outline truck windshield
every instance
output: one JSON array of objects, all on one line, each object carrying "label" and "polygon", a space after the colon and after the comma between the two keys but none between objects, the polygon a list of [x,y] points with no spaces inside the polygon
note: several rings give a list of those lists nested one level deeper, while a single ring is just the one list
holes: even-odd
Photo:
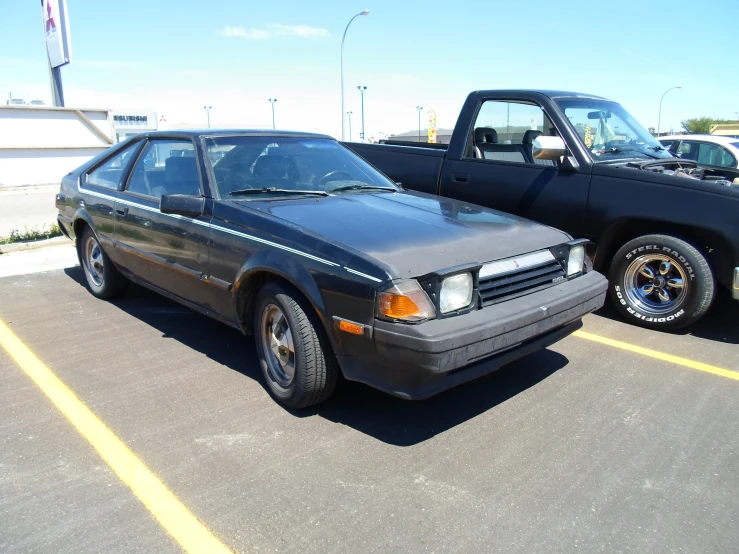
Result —
[{"label": "truck windshield", "polygon": [[397,192],[400,188],[358,156],[332,139],[312,137],[247,136],[206,137],[205,147],[220,198],[236,200],[264,200],[266,196],[271,199],[279,197],[298,197],[302,195],[355,194],[371,192]]},{"label": "truck windshield", "polygon": [[670,158],[674,156],[665,148],[620,105],[610,101],[586,98],[561,98],[554,100],[562,110],[595,162],[605,162],[631,158]]}]

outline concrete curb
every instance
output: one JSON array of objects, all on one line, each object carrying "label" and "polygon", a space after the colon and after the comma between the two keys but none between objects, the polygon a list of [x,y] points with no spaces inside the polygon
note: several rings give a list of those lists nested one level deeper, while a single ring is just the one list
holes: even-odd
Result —
[{"label": "concrete curb", "polygon": [[33,185],[11,186],[0,186],[0,195],[11,194],[33,193],[40,192],[50,192],[55,190],[58,191],[60,184],[50,184]]},{"label": "concrete curb", "polygon": [[48,239],[34,241],[13,243],[12,244],[0,245],[0,255],[7,254],[18,251],[33,250],[48,247],[61,245],[66,243],[72,245],[73,243],[71,240],[64,236],[61,236]]}]

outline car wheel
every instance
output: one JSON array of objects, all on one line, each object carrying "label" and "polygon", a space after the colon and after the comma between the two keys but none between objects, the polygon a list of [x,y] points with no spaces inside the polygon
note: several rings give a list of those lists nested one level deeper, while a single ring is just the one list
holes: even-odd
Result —
[{"label": "car wheel", "polygon": [[259,291],[254,314],[254,327],[258,358],[268,390],[277,401],[290,408],[303,408],[323,402],[331,396],[335,388],[339,371],[338,365],[328,340],[310,305],[305,302],[300,294],[290,287],[274,282],[269,282]]},{"label": "car wheel", "polygon": [[86,227],[82,234],[79,246],[79,256],[87,282],[89,288],[93,295],[102,299],[112,298],[120,294],[125,288],[128,282],[126,278],[116,268],[102,248],[96,236],[90,228]]},{"label": "car wheel", "polygon": [[634,239],[623,246],[614,257],[609,275],[610,296],[617,311],[627,320],[649,328],[664,330],[681,328],[694,323],[706,313],[714,299],[716,288],[714,275],[704,256],[693,246],[682,240],[667,235],[648,235]]}]

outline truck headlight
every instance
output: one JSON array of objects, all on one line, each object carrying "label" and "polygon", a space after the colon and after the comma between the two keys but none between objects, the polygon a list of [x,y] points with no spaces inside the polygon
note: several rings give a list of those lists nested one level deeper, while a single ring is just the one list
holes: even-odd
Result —
[{"label": "truck headlight", "polygon": [[377,294],[377,300],[376,313],[379,318],[416,322],[436,318],[436,311],[432,302],[416,280],[400,280],[392,282],[391,286]]},{"label": "truck headlight", "polygon": [[575,245],[570,248],[567,266],[567,276],[569,277],[582,272],[584,263],[585,250],[583,245]]},{"label": "truck headlight", "polygon": [[448,313],[468,307],[472,301],[473,289],[473,279],[471,273],[464,273],[448,277],[442,281],[440,293],[439,305],[441,313]]}]

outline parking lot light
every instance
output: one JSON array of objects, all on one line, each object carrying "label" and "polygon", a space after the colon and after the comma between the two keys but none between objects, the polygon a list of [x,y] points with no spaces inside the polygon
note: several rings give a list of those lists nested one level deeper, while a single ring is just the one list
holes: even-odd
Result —
[{"label": "parking lot light", "polygon": [[683,88],[680,86],[676,86],[671,88],[664,92],[660,100],[659,109],[658,119],[657,132],[657,137],[661,136],[660,135],[661,114],[662,102],[666,94],[670,91],[675,89],[679,89]]},{"label": "parking lot light", "polygon": [[341,59],[340,63],[341,85],[341,104],[342,118],[341,131],[342,141],[345,141],[345,122],[344,115],[345,111],[344,94],[343,60],[344,44],[345,38],[350,25],[356,17],[369,15],[369,10],[365,9],[351,18],[346,27],[342,37],[341,46]]}]

